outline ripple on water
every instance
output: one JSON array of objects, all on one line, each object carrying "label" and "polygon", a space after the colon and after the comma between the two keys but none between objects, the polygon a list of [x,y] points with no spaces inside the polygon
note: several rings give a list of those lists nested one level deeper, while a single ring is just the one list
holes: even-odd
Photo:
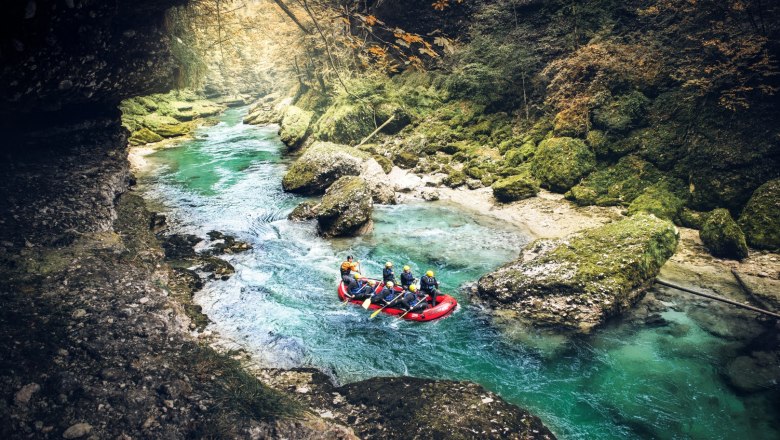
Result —
[{"label": "ripple on water", "polygon": [[[529,238],[493,219],[466,213],[440,202],[375,207],[375,230],[367,236],[350,239],[324,240],[316,236],[313,223],[290,223],[285,215],[304,198],[282,192],[280,182],[288,162],[274,127],[256,127],[241,125],[242,109],[228,110],[221,124],[199,130],[199,139],[148,156],[155,169],[139,178],[144,194],[167,207],[175,230],[202,235],[214,229],[234,234],[254,247],[250,252],[228,257],[238,272],[227,282],[209,283],[196,297],[220,333],[255,354],[260,361],[275,367],[310,366],[321,368],[344,383],[374,376],[402,375],[475,381],[540,415],[561,438],[741,438],[762,439],[778,438],[778,414],[767,395],[737,396],[721,379],[721,353],[731,344],[702,330],[685,312],[665,312],[669,326],[653,328],[638,327],[625,323],[608,326],[592,338],[567,341],[534,334],[508,335],[497,330],[479,307],[472,306],[457,287],[516,257]],[[435,269],[444,289],[457,297],[461,305],[451,318],[425,324],[411,323],[382,315],[370,321],[362,308],[338,303],[335,291],[339,264],[347,254],[354,254],[368,275],[379,275],[386,260],[395,261],[397,270],[408,263],[418,277],[429,268]]]}]

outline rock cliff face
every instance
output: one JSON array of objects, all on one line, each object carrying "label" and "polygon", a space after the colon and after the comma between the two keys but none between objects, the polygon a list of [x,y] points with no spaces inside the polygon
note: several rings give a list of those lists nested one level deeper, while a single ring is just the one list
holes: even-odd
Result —
[{"label": "rock cliff face", "polygon": [[22,122],[39,123],[41,118],[76,120],[117,106],[122,99],[137,95],[166,91],[173,86],[178,68],[170,52],[171,42],[165,32],[165,11],[172,6],[184,4],[187,0],[149,0],[106,2],[98,0],[32,1],[15,0],[5,6],[0,23],[0,97],[0,124],[12,126]]}]

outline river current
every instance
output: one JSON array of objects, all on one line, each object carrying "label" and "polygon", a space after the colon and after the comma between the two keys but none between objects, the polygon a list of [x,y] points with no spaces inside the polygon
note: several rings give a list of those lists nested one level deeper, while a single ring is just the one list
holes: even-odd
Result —
[{"label": "river current", "polygon": [[[323,370],[341,384],[377,376],[409,375],[418,377],[474,381],[538,415],[560,438],[597,439],[647,438],[780,439],[777,409],[766,395],[739,396],[722,379],[718,353],[729,342],[701,329],[684,311],[665,311],[663,318],[681,331],[670,331],[670,326],[651,327],[617,323],[597,332],[593,337],[566,342],[537,336],[532,346],[501,332],[458,287],[515,258],[530,238],[498,221],[436,201],[374,207],[375,230],[363,237],[327,240],[316,236],[314,223],[289,222],[285,216],[305,198],[282,192],[281,179],[290,162],[273,126],[259,127],[241,124],[245,109],[231,109],[222,115],[220,124],[199,129],[194,138],[145,157],[151,166],[139,175],[139,190],[168,215],[173,232],[192,233],[204,237],[211,229],[231,234],[253,246],[252,251],[227,257],[237,272],[227,281],[210,282],[194,297],[213,322],[210,327],[268,367],[313,367]],[[369,321],[367,311],[337,300],[338,266],[349,253],[362,263],[363,273],[378,277],[386,260],[394,261],[397,273],[404,264],[410,265],[418,278],[427,268],[435,271],[444,291],[456,297],[461,305],[451,317],[431,323],[405,322],[383,315]]]}]

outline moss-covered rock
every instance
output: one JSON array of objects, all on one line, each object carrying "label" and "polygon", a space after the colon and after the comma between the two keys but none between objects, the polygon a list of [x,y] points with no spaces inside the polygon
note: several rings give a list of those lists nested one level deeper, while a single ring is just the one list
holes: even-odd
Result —
[{"label": "moss-covered rock", "polygon": [[632,92],[619,96],[594,109],[593,114],[593,120],[596,125],[610,131],[623,132],[635,127],[642,118],[649,100],[645,95],[638,91]]},{"label": "moss-covered rock", "polygon": [[596,165],[595,155],[585,144],[582,140],[564,137],[547,139],[540,143],[531,162],[533,175],[541,181],[541,185],[557,192],[564,192],[571,188],[579,182],[581,178],[594,169]]},{"label": "moss-covered rock", "polygon": [[497,181],[491,185],[494,197],[501,202],[510,202],[533,197],[539,192],[539,182],[527,174],[522,174],[502,179]]},{"label": "moss-covered rock", "polygon": [[556,240],[537,240],[524,249],[521,258],[482,277],[478,283],[478,295],[491,302],[498,308],[512,310],[517,319],[536,326],[557,327],[586,333],[610,317],[624,312],[640,298],[642,289],[650,283],[665,262],[675,251],[678,241],[677,231],[672,223],[646,214],[638,214],[632,217]]},{"label": "moss-covered rock", "polygon": [[677,218],[678,224],[684,227],[695,229],[701,229],[704,223],[709,216],[709,212],[696,211],[686,207],[683,207],[680,211]]},{"label": "moss-covered rock", "polygon": [[190,125],[179,121],[172,117],[155,114],[151,114],[143,117],[140,121],[141,125],[162,137],[167,138],[182,136],[188,134],[191,129]]},{"label": "moss-covered rock", "polygon": [[756,248],[773,250],[780,249],[780,179],[774,179],[760,186],[752,195],[739,218],[739,224],[745,234],[747,243]]},{"label": "moss-covered rock", "polygon": [[316,218],[318,210],[318,204],[314,202],[310,201],[304,201],[294,208],[292,212],[288,215],[288,219],[294,221],[301,221],[310,220]]},{"label": "moss-covered rock", "polygon": [[313,116],[312,112],[306,111],[296,106],[292,105],[285,110],[281,123],[279,134],[281,139],[288,147],[293,148],[299,147],[306,137]]},{"label": "moss-covered rock", "polygon": [[622,158],[614,165],[604,168],[592,173],[566,193],[565,197],[581,206],[594,205],[604,206],[623,205],[628,205],[648,187],[656,183],[662,178],[663,174],[648,162],[634,155],[630,155]]},{"label": "moss-covered rock", "polygon": [[133,132],[130,137],[128,141],[131,146],[135,146],[158,142],[163,140],[163,137],[145,127],[141,127],[140,129]]},{"label": "moss-covered rock", "polygon": [[418,155],[408,151],[399,151],[394,157],[394,162],[400,167],[406,169],[414,168],[418,163],[420,159]]},{"label": "moss-covered rock", "polygon": [[640,212],[644,212],[653,214],[657,217],[674,221],[676,220],[685,203],[683,198],[684,191],[681,189],[685,187],[681,181],[671,180],[663,180],[647,188],[637,197],[632,201],[628,208],[628,215],[634,215]]},{"label": "moss-covered rock", "polygon": [[348,236],[357,235],[371,220],[373,205],[372,194],[367,181],[363,178],[358,176],[343,176],[329,187],[317,209],[316,215],[319,233],[325,237]]},{"label": "moss-covered rock", "polygon": [[700,231],[700,237],[712,255],[725,258],[742,259],[748,257],[748,250],[744,234],[737,224],[732,218],[728,210],[721,208],[711,212]]},{"label": "moss-covered rock", "polygon": [[446,167],[444,171],[448,174],[442,181],[443,184],[447,186],[452,188],[456,188],[465,184],[468,178],[464,172],[450,167]]},{"label": "moss-covered rock", "polygon": [[606,156],[609,152],[609,139],[605,132],[601,130],[589,130],[586,136],[586,143],[596,154],[600,156]]},{"label": "moss-covered rock", "polygon": [[351,147],[325,142],[316,142],[306,150],[304,154],[294,162],[282,179],[282,186],[285,191],[307,194],[322,194],[330,185],[341,177],[350,175],[357,176],[363,171],[364,162],[371,157],[366,153]]},{"label": "moss-covered rock", "polygon": [[317,139],[346,144],[355,144],[360,142],[393,116],[393,120],[382,130],[387,133],[396,133],[410,122],[410,116],[399,103],[383,102],[377,104],[361,101],[357,102],[343,98],[337,100],[330,106],[316,123],[315,132]]}]

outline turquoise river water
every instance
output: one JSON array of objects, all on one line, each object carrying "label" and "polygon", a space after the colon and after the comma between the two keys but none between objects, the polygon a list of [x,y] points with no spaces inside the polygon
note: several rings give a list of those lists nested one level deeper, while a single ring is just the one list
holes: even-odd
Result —
[{"label": "turquoise river water", "polygon": [[[595,439],[647,438],[670,439],[779,439],[778,411],[768,395],[739,396],[724,382],[718,353],[728,342],[705,331],[682,309],[662,313],[669,325],[653,328],[616,322],[592,337],[567,342],[536,340],[533,346],[509,337],[493,326],[487,315],[458,288],[513,258],[530,238],[500,222],[436,202],[375,207],[373,233],[359,238],[328,240],[316,236],[314,224],[289,222],[285,216],[304,198],[282,192],[281,179],[290,162],[274,128],[242,125],[243,108],[226,111],[218,125],[199,129],[195,138],[149,155],[150,169],[139,176],[139,187],[148,198],[165,209],[175,231],[203,235],[212,230],[224,231],[252,244],[252,251],[228,257],[238,272],[227,281],[211,282],[195,298],[214,323],[211,327],[270,367],[312,366],[321,369],[343,384],[376,376],[407,375],[430,378],[474,381],[540,416],[560,438]],[[379,275],[384,262],[391,259],[398,267],[409,264],[418,276],[430,267],[436,271],[445,291],[455,295],[461,305],[451,317],[432,323],[405,322],[382,315],[371,321],[363,308],[341,305],[336,296],[338,266],[347,254],[354,254],[368,275]],[[555,350],[539,349],[548,342]]]}]

